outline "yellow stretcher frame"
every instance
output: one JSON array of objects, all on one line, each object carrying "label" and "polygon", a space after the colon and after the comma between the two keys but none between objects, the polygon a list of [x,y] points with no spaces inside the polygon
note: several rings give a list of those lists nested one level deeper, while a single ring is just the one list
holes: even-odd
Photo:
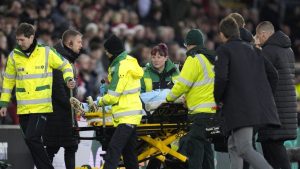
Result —
[{"label": "yellow stretcher frame", "polygon": [[[141,124],[137,126],[137,131],[138,139],[143,141],[147,144],[142,152],[139,153],[138,158],[138,162],[142,162],[152,158],[156,158],[163,162],[166,160],[166,155],[169,155],[183,162],[187,162],[187,157],[184,155],[176,151],[171,148],[171,143],[180,138],[186,135],[188,125],[186,121],[182,123],[166,123],[168,124],[160,123],[151,123]],[[103,118],[103,112],[89,112],[83,116],[88,119],[99,118]],[[103,126],[102,121],[95,121],[89,123],[90,129],[93,130],[102,130]],[[105,128],[114,128],[112,122],[105,122]],[[106,117],[112,115],[109,113],[105,113]],[[83,138],[86,139],[88,138]]]}]

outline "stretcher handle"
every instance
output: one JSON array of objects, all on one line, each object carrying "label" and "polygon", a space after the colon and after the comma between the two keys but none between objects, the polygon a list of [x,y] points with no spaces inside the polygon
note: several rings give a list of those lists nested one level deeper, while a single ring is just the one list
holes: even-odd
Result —
[{"label": "stretcher handle", "polygon": [[[101,80],[100,91],[100,96],[103,97],[104,96],[105,88],[105,80],[103,79]],[[103,112],[102,120],[103,128],[104,130],[106,126],[105,117],[105,112],[106,114],[105,109],[105,105],[103,103],[102,109],[102,114]],[[104,92],[103,90],[104,88]]]},{"label": "stretcher handle", "polygon": [[[74,114],[74,110],[73,106],[71,106],[71,110],[72,120],[72,127],[75,127],[75,123]],[[74,97],[73,96],[73,89],[70,89],[70,98]]]}]

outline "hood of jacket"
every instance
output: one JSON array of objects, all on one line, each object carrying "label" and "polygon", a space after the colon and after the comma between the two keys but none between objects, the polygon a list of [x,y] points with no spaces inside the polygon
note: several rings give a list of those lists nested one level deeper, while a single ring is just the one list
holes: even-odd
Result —
[{"label": "hood of jacket", "polygon": [[122,68],[126,68],[125,69],[121,71],[123,71],[127,72],[129,74],[135,79],[141,79],[143,77],[144,73],[143,69],[140,67],[138,63],[136,58],[129,56],[126,51],[124,51],[113,60],[110,66],[113,67],[113,66],[118,64],[118,63],[127,65]]},{"label": "hood of jacket", "polygon": [[77,58],[78,58],[80,54],[78,54],[73,51],[69,48],[65,46],[62,42],[61,40],[60,42],[55,45],[54,47],[58,53],[68,60],[72,63],[74,63]]},{"label": "hood of jacket", "polygon": [[214,65],[215,63],[216,56],[216,52],[212,50],[209,50],[205,48],[199,47],[201,46],[197,46],[193,48],[188,51],[187,51],[186,55],[189,56],[194,56],[198,54],[203,54],[210,62],[210,63]]},{"label": "hood of jacket", "polygon": [[144,74],[144,70],[140,66],[137,61],[134,57],[129,56],[127,59],[130,63],[130,64],[132,67],[133,68],[129,70],[128,73],[131,74],[134,79],[140,79],[142,78]]},{"label": "hood of jacket", "polygon": [[282,31],[278,31],[276,32],[272,35],[269,38],[265,43],[263,46],[263,47],[267,45],[271,45],[278,46],[284,48],[290,48],[291,46],[291,41],[289,37],[284,33]]},{"label": "hood of jacket", "polygon": [[252,42],[254,42],[254,40],[253,36],[251,32],[244,28],[240,28],[240,36],[241,40],[251,43]]}]

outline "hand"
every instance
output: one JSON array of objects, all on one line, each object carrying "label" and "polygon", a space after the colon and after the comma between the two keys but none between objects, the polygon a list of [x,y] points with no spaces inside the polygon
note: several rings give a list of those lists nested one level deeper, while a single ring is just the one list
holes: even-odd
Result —
[{"label": "hand", "polygon": [[183,107],[185,108],[189,108],[187,107],[187,103],[185,97],[185,96],[182,97],[183,101]]},{"label": "hand", "polygon": [[76,85],[76,81],[75,83],[74,79],[70,79],[67,83],[67,87],[70,89],[74,89]]},{"label": "hand", "polygon": [[0,115],[1,117],[5,117],[7,113],[7,108],[6,107],[2,107],[0,110]]},{"label": "hand", "polygon": [[255,47],[260,48],[261,48],[261,44],[260,41],[256,35],[252,38],[254,38],[254,43]]}]

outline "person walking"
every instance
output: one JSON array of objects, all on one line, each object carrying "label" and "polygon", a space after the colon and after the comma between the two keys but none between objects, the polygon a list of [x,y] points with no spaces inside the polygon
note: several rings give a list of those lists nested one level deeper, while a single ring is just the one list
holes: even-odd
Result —
[{"label": "person walking", "polygon": [[289,37],[281,31],[275,32],[274,27],[272,23],[268,21],[262,21],[256,28],[256,35],[262,48],[262,54],[268,58],[278,72],[279,79],[277,87],[275,94],[275,99],[276,105],[280,119],[281,124],[282,124],[281,128],[267,128],[263,130],[259,131],[258,140],[261,142],[264,155],[268,162],[272,165],[274,169],[290,169],[291,167],[287,153],[286,149],[284,146],[284,141],[296,139],[297,135],[297,102],[295,86],[294,82],[295,74],[295,57],[293,52],[291,48],[291,41]]},{"label": "person walking", "polygon": [[[231,17],[226,17],[219,23],[220,36],[224,44],[217,49],[217,58],[215,66],[215,85],[214,96],[218,105],[222,105],[221,110],[220,110],[224,118],[225,127],[224,130],[229,135],[228,142],[228,150],[230,158],[231,169],[239,169],[243,168],[243,159],[247,162],[255,169],[272,169],[271,165],[267,162],[261,154],[255,151],[252,145],[253,129],[255,127],[269,126],[276,127],[281,125],[276,110],[275,102],[273,97],[272,90],[276,85],[277,77],[277,73],[275,69],[265,70],[271,66],[265,66],[265,64],[272,65],[263,57],[258,55],[253,46],[247,42],[243,42],[240,38],[239,28],[235,20]],[[273,80],[268,81],[268,77],[273,77]],[[270,76],[269,76],[264,72],[269,72]]]},{"label": "person walking", "polygon": [[188,157],[188,169],[214,169],[214,157],[211,143],[206,139],[205,129],[211,118],[213,118],[216,112],[216,103],[213,95],[214,87],[214,75],[213,67],[215,56],[213,52],[207,50],[204,46],[203,33],[198,29],[192,29],[187,34],[185,38],[185,42],[187,50],[187,59],[184,64],[177,81],[172,88],[166,99],[167,102],[173,102],[185,93],[186,104],[189,111],[189,119],[192,123],[189,131],[185,137],[181,138],[178,152],[183,154]]},{"label": "person walking", "polygon": [[33,158],[34,163],[38,169],[54,169],[48,157],[43,144],[42,137],[46,125],[47,115],[53,112],[52,101],[52,85],[53,69],[58,69],[62,71],[65,83],[67,84],[68,88],[75,88],[75,83],[73,80],[73,71],[71,66],[68,61],[64,59],[52,48],[38,44],[35,38],[35,30],[32,24],[25,23],[21,23],[16,30],[16,37],[17,45],[9,55],[4,75],[3,88],[0,100],[0,115],[5,116],[7,111],[6,107],[10,100],[13,88],[15,87],[17,102],[17,113],[19,116],[20,122],[20,126],[24,134],[24,138]]},{"label": "person walking", "polygon": [[[66,86],[64,81],[62,72],[58,70],[53,70],[53,81],[52,98],[53,112],[48,116],[47,123],[44,136],[44,144],[45,142],[47,152],[51,162],[53,162],[53,159],[56,153],[59,151],[60,147],[64,147],[64,157],[66,169],[75,169],[75,154],[78,148],[79,141],[76,137],[72,127],[77,124],[76,121],[75,116],[72,116],[71,111],[71,106],[69,101],[70,97],[70,89]],[[62,40],[54,46],[57,52],[67,60],[69,61],[75,71],[74,63],[79,56],[82,45],[82,34],[75,30],[69,29],[64,32],[62,36]],[[72,92],[75,94],[76,92],[75,87]],[[74,71],[74,78],[76,75]],[[71,123],[75,122],[75,124]]]},{"label": "person walking", "polygon": [[111,62],[108,71],[108,77],[109,83],[107,92],[103,97],[99,98],[98,106],[112,105],[112,109],[113,123],[116,128],[109,143],[104,159],[105,160],[104,169],[117,169],[121,155],[123,156],[125,168],[130,169],[138,169],[138,162],[136,150],[137,139],[136,126],[141,123],[142,113],[142,104],[140,98],[139,99],[141,85],[140,80],[144,74],[143,70],[139,65],[136,59],[128,55],[124,48],[123,42],[117,36],[113,35],[104,42],[105,51]]}]

